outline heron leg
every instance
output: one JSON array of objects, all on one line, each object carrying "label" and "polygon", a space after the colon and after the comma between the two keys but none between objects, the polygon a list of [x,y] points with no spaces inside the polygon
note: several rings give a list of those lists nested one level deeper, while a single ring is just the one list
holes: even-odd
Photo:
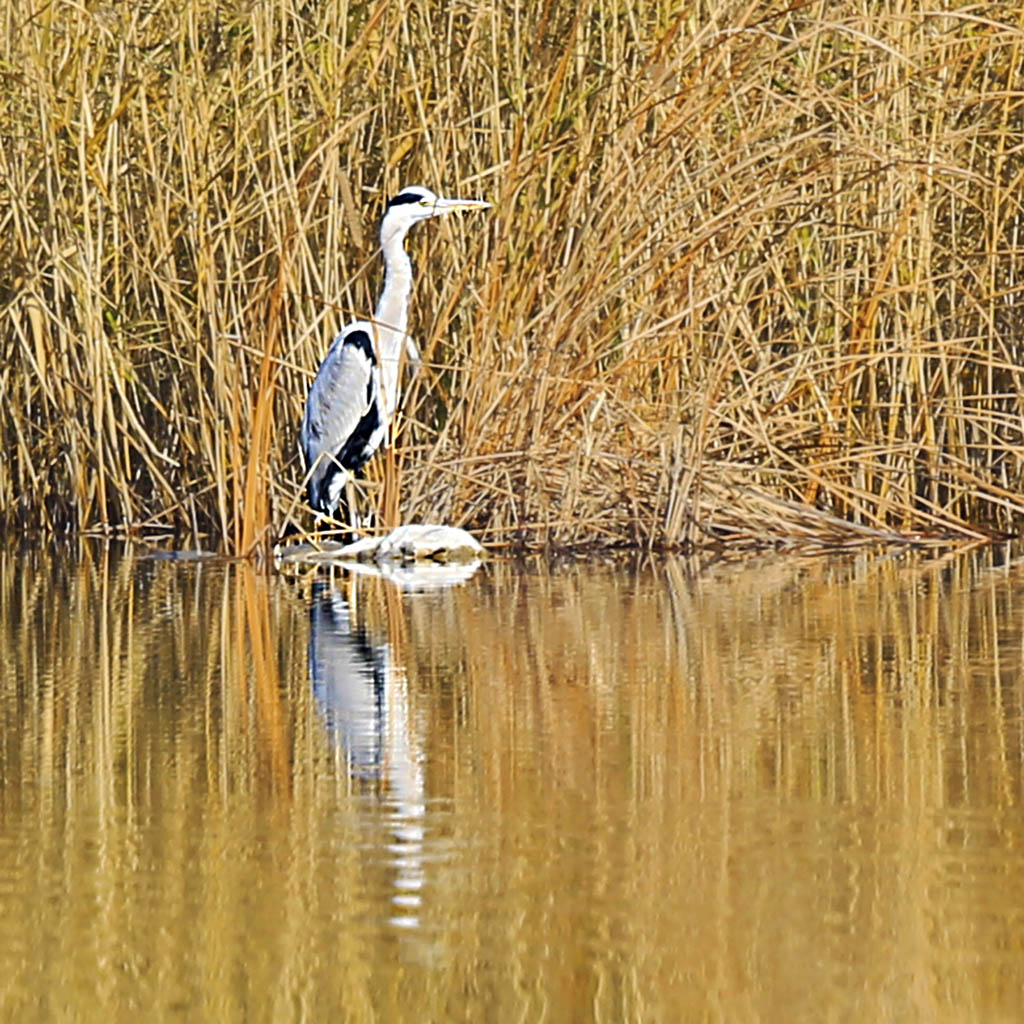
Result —
[{"label": "heron leg", "polygon": [[339,502],[339,517],[345,525],[347,531],[343,537],[344,543],[350,543],[359,539],[360,521],[358,514],[358,490],[355,479],[356,473],[361,477],[361,472],[357,470],[355,474],[349,474]]}]

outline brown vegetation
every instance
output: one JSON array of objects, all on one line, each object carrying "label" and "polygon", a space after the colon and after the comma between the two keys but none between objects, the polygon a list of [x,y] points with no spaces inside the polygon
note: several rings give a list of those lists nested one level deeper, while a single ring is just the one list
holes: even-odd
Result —
[{"label": "brown vegetation", "polygon": [[412,182],[493,201],[490,219],[428,225],[411,239],[421,268],[411,322],[429,363],[411,391],[399,447],[375,460],[373,497],[384,521],[441,519],[476,530],[486,541],[557,545],[854,538],[881,534],[971,536],[1015,529],[1022,514],[1021,317],[1024,34],[1018,10],[899,3],[669,5],[664,3],[514,5],[222,3],[74,5],[60,0],[34,9],[9,4],[0,18],[0,444],[0,519],[9,526],[191,532],[238,552],[252,551],[303,511],[296,434],[306,388],[331,336],[345,319],[370,312],[378,278],[373,221],[383,195]]}]

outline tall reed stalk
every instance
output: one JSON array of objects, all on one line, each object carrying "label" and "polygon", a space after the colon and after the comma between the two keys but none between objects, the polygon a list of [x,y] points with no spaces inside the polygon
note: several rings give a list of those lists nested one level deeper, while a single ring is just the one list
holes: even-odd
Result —
[{"label": "tall reed stalk", "polygon": [[421,227],[411,243],[421,268],[411,318],[428,363],[409,395],[397,450],[373,468],[389,485],[370,489],[385,521],[446,519],[497,543],[674,545],[901,536],[975,537],[1016,530],[1022,516],[1021,318],[1024,35],[1020,11],[874,0],[852,3],[611,4],[477,5],[346,3],[82,5],[59,0],[46,6],[8,5],[0,15],[0,441],[0,520],[9,527],[183,533],[246,554],[282,531],[302,492],[296,436],[306,389],[331,336],[345,320],[370,312],[379,278],[374,222],[385,195],[410,182],[491,199],[491,217]]}]

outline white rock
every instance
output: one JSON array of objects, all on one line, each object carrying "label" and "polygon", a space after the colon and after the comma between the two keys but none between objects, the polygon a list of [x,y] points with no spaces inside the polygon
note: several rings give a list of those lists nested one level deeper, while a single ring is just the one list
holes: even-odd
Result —
[{"label": "white rock", "polygon": [[468,562],[481,558],[484,552],[479,542],[463,529],[439,524],[408,524],[397,528],[382,539],[374,557],[377,562],[413,562],[424,561],[447,562]]},{"label": "white rock", "polygon": [[416,563],[446,564],[478,562],[484,555],[484,548],[465,530],[440,524],[407,524],[397,528],[384,537],[364,537],[352,543],[343,545],[336,542],[324,542],[319,545],[302,544],[278,549],[276,556],[281,562],[303,562],[307,563],[346,562],[376,563],[380,565],[408,565]]}]

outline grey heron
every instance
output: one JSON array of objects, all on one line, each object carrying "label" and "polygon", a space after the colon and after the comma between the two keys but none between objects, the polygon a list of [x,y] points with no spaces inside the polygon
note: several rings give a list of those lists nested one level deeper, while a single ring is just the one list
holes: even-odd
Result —
[{"label": "grey heron", "polygon": [[459,210],[488,208],[490,204],[484,201],[441,197],[421,186],[405,187],[387,203],[380,227],[380,246],[385,266],[385,283],[372,321],[359,320],[347,325],[333,341],[309,390],[300,436],[307,467],[309,503],[318,515],[331,516],[337,511],[345,484],[387,440],[400,395],[400,373],[403,354],[414,369],[419,365],[419,352],[408,330],[408,312],[412,281],[412,264],[405,247],[405,237],[417,222]]}]

